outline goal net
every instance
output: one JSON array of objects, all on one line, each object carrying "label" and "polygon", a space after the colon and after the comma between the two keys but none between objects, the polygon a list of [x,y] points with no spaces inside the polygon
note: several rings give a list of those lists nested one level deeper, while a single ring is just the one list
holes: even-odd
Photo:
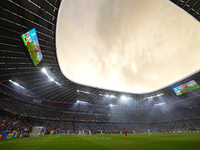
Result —
[{"label": "goal net", "polygon": [[46,131],[46,127],[40,126],[34,126],[31,134],[31,137],[35,136],[39,137],[40,135],[44,135]]}]

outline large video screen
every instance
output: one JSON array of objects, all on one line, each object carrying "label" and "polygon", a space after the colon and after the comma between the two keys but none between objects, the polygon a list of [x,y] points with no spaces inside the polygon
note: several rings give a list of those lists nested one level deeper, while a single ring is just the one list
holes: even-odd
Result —
[{"label": "large video screen", "polygon": [[43,58],[39,44],[38,38],[37,35],[35,28],[33,28],[33,29],[27,32],[21,36],[23,40],[25,45],[27,48],[31,58],[35,66],[39,65],[38,64],[42,59]]},{"label": "large video screen", "polygon": [[176,94],[176,95],[180,95],[189,91],[196,89],[200,87],[194,80],[191,81],[186,83],[174,88],[173,89]]}]

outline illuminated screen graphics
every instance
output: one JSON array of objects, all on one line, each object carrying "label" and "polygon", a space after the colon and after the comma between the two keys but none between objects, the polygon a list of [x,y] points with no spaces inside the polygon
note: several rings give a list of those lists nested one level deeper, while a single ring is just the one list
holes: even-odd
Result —
[{"label": "illuminated screen graphics", "polygon": [[37,35],[35,28],[33,28],[33,29],[27,32],[21,36],[23,40],[25,45],[27,48],[31,58],[35,66],[37,66],[37,65],[42,59],[43,58],[39,44],[38,38]]},{"label": "illuminated screen graphics", "polygon": [[196,89],[200,87],[193,79],[192,81],[190,81],[177,87],[173,88],[173,89],[176,94],[176,95],[180,95],[189,91]]}]

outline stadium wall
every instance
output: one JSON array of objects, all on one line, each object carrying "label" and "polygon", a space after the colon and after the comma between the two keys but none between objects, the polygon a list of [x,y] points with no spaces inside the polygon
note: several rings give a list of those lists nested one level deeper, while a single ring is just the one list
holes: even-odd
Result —
[{"label": "stadium wall", "polygon": [[17,138],[23,137],[27,135],[29,133],[8,133],[4,134],[0,134],[0,140],[4,139]]}]

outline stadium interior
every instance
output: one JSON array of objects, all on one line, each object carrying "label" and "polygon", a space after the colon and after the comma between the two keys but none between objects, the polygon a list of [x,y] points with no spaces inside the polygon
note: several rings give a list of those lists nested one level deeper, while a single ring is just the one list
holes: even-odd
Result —
[{"label": "stadium interior", "polygon": [[[130,133],[146,133],[148,129],[152,132],[164,133],[166,129],[173,131],[181,131],[198,132],[200,129],[200,88],[189,91],[180,95],[176,95],[174,88],[194,80],[200,86],[200,72],[194,72],[188,77],[156,91],[142,94],[119,92],[92,87],[86,86],[72,82],[62,74],[58,61],[56,49],[56,27],[59,10],[62,0],[0,0],[0,120],[1,124],[0,131],[0,140],[5,134],[14,133],[26,133],[30,134],[34,126],[43,126],[47,127],[46,134],[49,134],[52,130],[56,134],[78,134],[79,131],[85,130],[86,134],[90,129],[93,134],[105,133],[110,134],[113,130],[117,133],[124,132],[124,127]],[[34,64],[21,37],[25,33],[35,27],[43,58],[36,67]],[[200,1],[192,0],[170,0],[173,4],[177,5],[177,9],[182,9],[197,20],[200,21]],[[4,145],[0,143],[0,147]]]}]

